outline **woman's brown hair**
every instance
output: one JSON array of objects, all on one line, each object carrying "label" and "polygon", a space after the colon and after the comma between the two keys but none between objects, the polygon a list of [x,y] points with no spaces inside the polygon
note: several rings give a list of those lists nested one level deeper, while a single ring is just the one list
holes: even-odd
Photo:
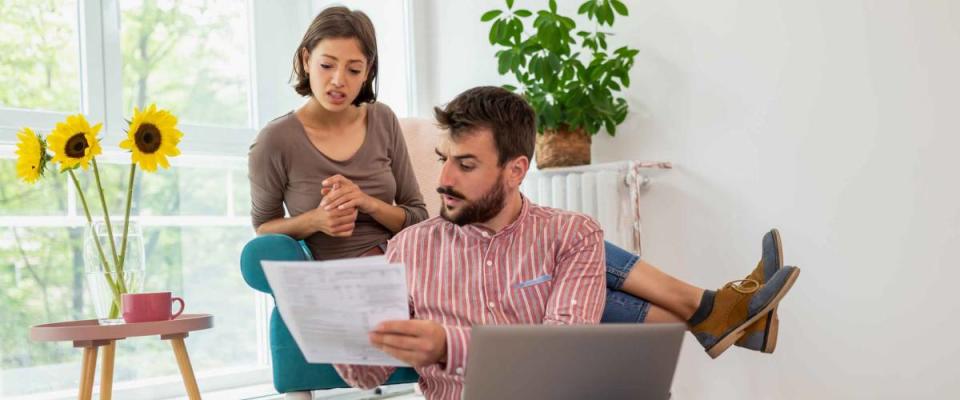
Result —
[{"label": "woman's brown hair", "polygon": [[295,53],[293,61],[293,77],[296,81],[294,87],[296,92],[303,96],[314,95],[310,86],[309,75],[303,65],[302,55],[305,49],[308,55],[323,39],[332,38],[354,38],[360,43],[362,52],[367,59],[369,72],[363,85],[356,99],[351,103],[355,106],[365,102],[375,102],[377,94],[376,81],[378,70],[377,44],[374,27],[368,16],[361,11],[352,11],[345,7],[337,6],[327,8],[317,15],[305,33],[303,38]]}]

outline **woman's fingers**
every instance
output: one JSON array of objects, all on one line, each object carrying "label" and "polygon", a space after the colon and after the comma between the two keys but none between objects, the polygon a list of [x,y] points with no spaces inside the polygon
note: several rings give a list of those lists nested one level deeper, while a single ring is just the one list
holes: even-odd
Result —
[{"label": "woman's fingers", "polygon": [[321,185],[325,187],[331,187],[337,183],[352,182],[341,175],[337,174],[326,179],[321,182]]},{"label": "woman's fingers", "polygon": [[357,191],[352,191],[354,192],[345,193],[331,200],[323,207],[328,210],[332,210],[338,208],[343,209],[342,205],[345,203],[360,197],[360,193]]},{"label": "woman's fingers", "polygon": [[337,216],[331,217],[329,225],[332,227],[337,227],[348,223],[352,223],[356,221],[356,216],[351,214]]},{"label": "woman's fingers", "polygon": [[361,200],[360,198],[353,198],[344,202],[338,206],[337,207],[338,209],[343,210],[354,208],[359,208]]},{"label": "woman's fingers", "polygon": [[357,207],[362,201],[363,193],[356,184],[341,175],[337,174],[326,179],[321,182],[322,186],[321,191],[323,198],[318,207],[326,213],[325,220],[325,233],[337,237],[344,237],[351,236],[355,227],[355,223],[357,216]]},{"label": "woman's fingers", "polygon": [[[325,211],[328,215],[328,218],[333,218],[353,215],[357,211],[353,209],[344,209],[336,209]],[[355,219],[355,214],[354,217]]]},{"label": "woman's fingers", "polygon": [[337,233],[341,233],[351,231],[355,228],[355,224],[351,222],[336,226],[333,228],[333,232]]},{"label": "woman's fingers", "polygon": [[331,235],[337,237],[346,237],[351,236],[355,227],[355,224],[351,222],[352,223],[348,223],[338,226],[334,227],[332,230]]},{"label": "woman's fingers", "polygon": [[327,209],[329,209],[328,207],[332,202],[336,201],[348,193],[342,190],[333,190],[328,194],[324,196],[320,203],[320,207]]},{"label": "woman's fingers", "polygon": [[360,191],[359,187],[354,185],[350,186],[344,187],[335,190],[331,190],[330,193],[323,198],[319,205],[329,210],[335,208],[347,200],[358,197],[362,197],[362,191]]},{"label": "woman's fingers", "polygon": [[328,188],[334,190],[352,187],[358,187],[352,181],[338,174],[325,180],[321,182],[322,188]]}]

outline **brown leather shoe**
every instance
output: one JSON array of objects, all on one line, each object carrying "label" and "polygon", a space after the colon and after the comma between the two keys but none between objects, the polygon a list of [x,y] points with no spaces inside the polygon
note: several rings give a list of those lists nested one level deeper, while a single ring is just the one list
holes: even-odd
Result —
[{"label": "brown leather shoe", "polygon": [[[744,336],[737,340],[734,345],[765,353],[773,353],[776,347],[779,324],[776,307],[745,330]],[[768,281],[783,265],[783,253],[781,237],[777,229],[772,229],[762,238],[762,254],[760,262],[750,275],[744,279],[755,280],[762,284]]]},{"label": "brown leather shoe", "polygon": [[712,358],[716,358],[743,336],[749,326],[761,319],[774,309],[790,289],[799,275],[799,268],[786,266],[778,270],[763,286],[756,280],[750,279],[731,282],[716,291],[712,309],[707,317],[695,325],[691,326],[690,330]]}]

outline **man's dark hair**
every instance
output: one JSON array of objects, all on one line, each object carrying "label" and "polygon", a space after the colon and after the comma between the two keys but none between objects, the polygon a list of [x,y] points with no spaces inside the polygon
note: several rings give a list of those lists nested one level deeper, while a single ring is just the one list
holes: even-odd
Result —
[{"label": "man's dark hair", "polygon": [[368,16],[361,11],[353,11],[343,6],[333,6],[325,9],[317,15],[306,31],[293,57],[293,77],[295,81],[294,90],[302,96],[313,95],[310,85],[308,71],[303,68],[302,52],[304,48],[308,54],[324,39],[330,38],[347,39],[356,39],[360,43],[362,52],[367,60],[369,73],[357,97],[352,104],[356,106],[366,102],[372,103],[376,101],[377,95],[376,84],[377,86],[378,65],[377,44],[374,26]]},{"label": "man's dark hair", "polygon": [[484,86],[470,89],[460,94],[443,108],[434,107],[435,117],[441,129],[448,130],[453,140],[465,134],[472,134],[477,128],[487,128],[492,131],[494,142],[498,152],[498,165],[502,166],[508,161],[523,155],[532,160],[536,138],[536,118],[535,111],[521,96],[499,87]]}]

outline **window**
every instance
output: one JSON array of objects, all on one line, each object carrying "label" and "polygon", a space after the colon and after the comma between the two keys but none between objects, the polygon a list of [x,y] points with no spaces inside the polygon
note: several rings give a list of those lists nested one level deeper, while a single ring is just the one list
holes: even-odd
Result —
[{"label": "window", "polygon": [[33,110],[65,112],[77,112],[80,108],[80,80],[77,15],[77,0],[54,0],[39,2],[28,0],[7,0],[3,5],[4,12],[0,18],[0,68],[0,107]]},{"label": "window", "polygon": [[[184,155],[173,160],[173,169],[137,176],[132,215],[142,227],[146,256],[146,290],[169,290],[186,299],[186,313],[213,313],[216,327],[192,334],[186,342],[200,384],[205,390],[270,382],[266,319],[268,299],[245,285],[238,267],[241,248],[252,236],[245,152],[259,127],[303,102],[289,86],[291,56],[321,3],[310,0],[290,0],[284,8],[269,0],[228,1],[128,0],[4,0],[0,16],[0,313],[0,398],[36,395],[59,398],[76,395],[81,354],[68,343],[39,343],[28,340],[29,327],[40,323],[94,318],[83,270],[83,240],[87,227],[75,190],[64,175],[51,173],[38,185],[25,185],[15,179],[14,134],[25,125],[46,134],[68,114],[83,112],[91,122],[102,122],[103,156],[98,158],[111,216],[118,218],[122,214],[129,156],[117,147],[132,109],[155,102],[179,115]],[[153,337],[122,340],[116,352],[114,398],[153,398],[183,395],[173,354],[167,343]],[[408,0],[381,6],[370,0],[350,7],[367,6],[377,28],[383,62],[380,98],[402,116],[407,115],[410,83],[406,50],[385,39],[406,43],[406,20],[393,15],[407,15]],[[88,199],[93,194],[89,174],[78,174]]]},{"label": "window", "polygon": [[142,108],[154,102],[166,105],[186,123],[240,127],[250,127],[249,86],[250,64],[246,3],[228,0],[199,2],[158,1],[122,1],[121,6],[121,43],[123,63],[123,109],[129,119],[134,107]]}]

